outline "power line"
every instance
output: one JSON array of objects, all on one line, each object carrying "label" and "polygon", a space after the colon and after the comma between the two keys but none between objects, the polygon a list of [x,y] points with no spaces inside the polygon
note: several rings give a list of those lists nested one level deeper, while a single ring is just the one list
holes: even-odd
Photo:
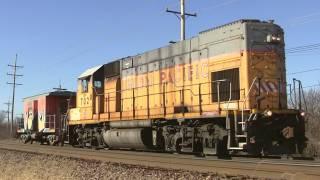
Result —
[{"label": "power line", "polygon": [[8,64],[9,67],[13,68],[13,73],[7,73],[8,76],[12,76],[13,78],[13,82],[7,82],[7,84],[12,85],[13,89],[12,90],[12,98],[11,107],[12,105],[11,112],[11,122],[10,131],[10,135],[13,136],[13,127],[14,111],[15,94],[15,90],[16,86],[21,85],[23,84],[16,83],[16,78],[19,77],[24,76],[20,74],[16,74],[17,68],[23,68],[23,66],[18,66],[17,63],[18,55],[16,54],[15,60],[13,66],[12,64]]},{"label": "power line", "polygon": [[[286,49],[286,53],[289,54],[293,54],[297,53],[308,52],[316,50],[319,50],[320,48],[320,43],[316,43],[312,44],[300,46],[295,47]],[[317,71],[320,71],[320,68],[315,68],[311,69],[305,70],[289,73],[286,74],[288,75],[292,75],[305,73]]]},{"label": "power line", "polygon": [[196,13],[192,14],[188,13],[185,12],[185,0],[180,0],[180,4],[181,8],[180,12],[178,11],[169,10],[167,7],[166,12],[171,13],[172,13],[177,16],[180,20],[180,24],[181,30],[180,39],[181,41],[185,40],[185,24],[186,16],[191,16],[196,17],[197,15]]},{"label": "power line", "polygon": [[198,12],[202,11],[201,12],[208,10],[212,10],[217,8],[221,8],[222,7],[231,5],[238,2],[240,0],[226,0],[221,3],[218,3],[212,6],[205,6],[207,7],[197,9]]},{"label": "power line", "polygon": [[315,68],[313,69],[305,70],[303,71],[299,71],[290,73],[286,73],[289,75],[300,74],[310,72],[316,71],[320,71],[320,68]]},{"label": "power line", "polygon": [[319,47],[320,45],[320,43],[317,43],[308,45],[300,46],[299,46],[287,49],[288,50],[290,50],[303,49],[308,48]]},{"label": "power line", "polygon": [[307,45],[301,46],[299,46],[291,48],[286,49],[286,53],[289,54],[295,53],[308,52],[318,50],[320,49],[320,43],[316,43],[314,44]]},{"label": "power line", "polygon": [[304,89],[318,87],[320,87],[320,84],[313,84],[315,85],[311,85],[302,87]]}]

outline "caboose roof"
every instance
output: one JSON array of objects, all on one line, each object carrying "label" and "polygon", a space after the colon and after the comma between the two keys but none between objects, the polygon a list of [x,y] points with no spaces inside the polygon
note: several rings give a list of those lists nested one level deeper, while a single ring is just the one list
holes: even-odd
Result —
[{"label": "caboose roof", "polygon": [[23,101],[27,101],[31,100],[36,99],[43,96],[75,96],[76,94],[75,92],[69,91],[55,91],[51,92],[47,92],[39,94],[36,95],[23,98]]}]

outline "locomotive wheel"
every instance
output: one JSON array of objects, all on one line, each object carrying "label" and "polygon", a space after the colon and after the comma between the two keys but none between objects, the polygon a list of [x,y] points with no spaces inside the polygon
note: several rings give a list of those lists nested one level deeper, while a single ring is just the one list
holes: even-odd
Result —
[{"label": "locomotive wheel", "polygon": [[181,154],[182,150],[181,152],[182,147],[181,146],[182,140],[180,137],[176,142],[175,146],[176,152],[176,153]]},{"label": "locomotive wheel", "polygon": [[21,135],[20,138],[21,142],[25,144],[27,143],[27,139],[28,139],[26,135]]},{"label": "locomotive wheel", "polygon": [[48,141],[49,145],[54,146],[56,143],[55,137],[53,136],[48,136]]},{"label": "locomotive wheel", "polygon": [[224,135],[223,139],[218,141],[217,144],[217,154],[218,158],[227,158],[229,155],[227,148],[227,138],[229,137],[225,136]]}]

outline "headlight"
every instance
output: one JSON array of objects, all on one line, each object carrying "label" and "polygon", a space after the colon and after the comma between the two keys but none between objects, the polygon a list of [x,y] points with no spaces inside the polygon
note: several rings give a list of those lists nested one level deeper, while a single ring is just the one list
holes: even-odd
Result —
[{"label": "headlight", "polygon": [[265,116],[271,117],[273,113],[271,110],[266,110],[264,113]]},{"label": "headlight", "polygon": [[266,38],[266,42],[271,43],[280,43],[282,39],[281,38],[280,36],[276,35],[268,34]]},{"label": "headlight", "polygon": [[301,113],[300,111],[300,114],[303,118],[306,114],[306,112],[302,111]]}]

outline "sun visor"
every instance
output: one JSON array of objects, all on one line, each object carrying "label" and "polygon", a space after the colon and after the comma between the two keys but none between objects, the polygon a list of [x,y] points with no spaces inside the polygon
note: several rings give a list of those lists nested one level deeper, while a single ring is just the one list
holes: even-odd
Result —
[{"label": "sun visor", "polygon": [[78,79],[83,79],[87,77],[92,75],[102,67],[104,66],[102,65],[101,65],[88,69],[79,76]]}]

